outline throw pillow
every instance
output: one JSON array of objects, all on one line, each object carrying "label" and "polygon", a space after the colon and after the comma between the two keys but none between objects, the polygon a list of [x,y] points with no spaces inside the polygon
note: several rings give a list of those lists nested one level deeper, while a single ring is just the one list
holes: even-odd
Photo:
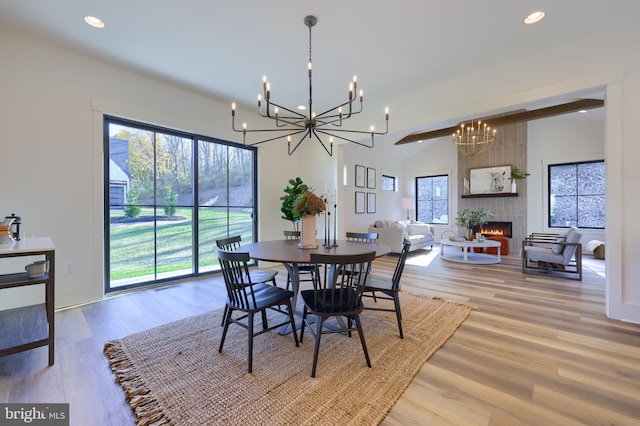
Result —
[{"label": "throw pillow", "polygon": [[393,224],[394,228],[401,229],[402,231],[403,238],[408,238],[409,234],[409,228],[408,230],[409,221],[398,221]]},{"label": "throw pillow", "polygon": [[383,224],[382,221],[379,220],[375,222],[374,227],[379,228],[383,228]]},{"label": "throw pillow", "polygon": [[552,252],[556,254],[560,254],[563,250],[565,246],[562,244],[561,243],[565,242],[565,238],[563,235],[562,237],[558,237],[556,240],[556,245],[555,243],[552,247]]}]

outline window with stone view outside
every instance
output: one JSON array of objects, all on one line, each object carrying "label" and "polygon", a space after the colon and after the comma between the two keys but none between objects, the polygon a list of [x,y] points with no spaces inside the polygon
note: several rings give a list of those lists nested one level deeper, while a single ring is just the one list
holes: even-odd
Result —
[{"label": "window with stone view outside", "polygon": [[603,160],[596,161],[549,165],[548,169],[549,181],[549,226],[563,228],[573,226],[581,228],[605,229],[605,164]]},{"label": "window with stone view outside", "polygon": [[438,175],[436,176],[430,176],[418,177],[415,182],[416,188],[416,204],[417,208],[416,215],[417,220],[422,222],[434,224],[449,224],[448,213],[448,207],[449,203],[448,194],[448,175]]}]

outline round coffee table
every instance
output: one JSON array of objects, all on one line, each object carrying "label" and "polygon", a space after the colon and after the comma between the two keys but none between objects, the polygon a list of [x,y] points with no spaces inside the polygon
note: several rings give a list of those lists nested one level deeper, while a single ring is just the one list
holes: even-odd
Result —
[{"label": "round coffee table", "polygon": [[[461,263],[478,264],[490,264],[501,263],[501,242],[492,240],[486,240],[482,242],[462,240],[463,241],[448,239],[441,239],[441,246],[440,259],[448,261]],[[474,248],[497,248],[497,256],[481,253],[475,253]],[[444,248],[446,246],[455,247],[448,249],[446,255]]]}]

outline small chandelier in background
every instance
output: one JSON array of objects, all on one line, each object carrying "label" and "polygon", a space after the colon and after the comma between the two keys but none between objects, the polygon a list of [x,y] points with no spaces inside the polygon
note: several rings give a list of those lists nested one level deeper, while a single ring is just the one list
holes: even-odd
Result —
[{"label": "small chandelier in background", "polygon": [[[317,139],[328,154],[332,157],[333,151],[333,138],[354,143],[369,148],[374,148],[374,135],[385,135],[388,131],[389,110],[385,109],[386,130],[382,132],[375,132],[373,125],[369,131],[342,129],[343,122],[353,116],[362,112],[363,108],[363,94],[361,90],[358,97],[360,105],[359,110],[354,110],[354,103],[356,99],[357,79],[354,75],[353,82],[349,85],[348,100],[321,113],[317,114],[312,110],[313,103],[312,94],[312,70],[311,29],[317,22],[317,17],[310,15],[304,18],[304,23],[309,29],[309,50],[308,73],[309,88],[308,101],[308,116],[292,109],[279,105],[271,100],[271,94],[270,83],[263,76],[263,95],[258,95],[258,115],[275,121],[275,128],[263,129],[248,129],[245,122],[240,130],[235,127],[235,103],[232,104],[232,130],[243,133],[243,143],[251,146],[280,139],[287,138],[288,144],[288,154],[292,155],[305,139]],[[250,143],[246,141],[247,133],[257,133],[260,132],[281,132],[281,134]],[[371,135],[371,143],[364,143],[347,137],[348,134],[354,134]],[[291,143],[291,136],[303,134],[292,150]],[[329,147],[322,139],[320,135],[329,137]],[[261,109],[263,97],[266,104],[265,110]]]},{"label": "small chandelier in background", "polygon": [[491,130],[487,123],[483,123],[479,120],[475,121],[472,120],[470,124],[466,125],[463,123],[456,133],[452,135],[452,142],[457,145],[459,153],[465,156],[471,156],[480,154],[484,152],[495,142],[496,130]]}]

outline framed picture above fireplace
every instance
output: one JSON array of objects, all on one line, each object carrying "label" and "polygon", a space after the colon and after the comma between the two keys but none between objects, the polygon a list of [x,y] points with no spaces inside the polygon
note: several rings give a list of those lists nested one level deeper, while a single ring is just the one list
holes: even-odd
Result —
[{"label": "framed picture above fireplace", "polygon": [[470,194],[492,194],[511,193],[509,177],[511,173],[511,166],[497,166],[494,167],[470,169]]}]

